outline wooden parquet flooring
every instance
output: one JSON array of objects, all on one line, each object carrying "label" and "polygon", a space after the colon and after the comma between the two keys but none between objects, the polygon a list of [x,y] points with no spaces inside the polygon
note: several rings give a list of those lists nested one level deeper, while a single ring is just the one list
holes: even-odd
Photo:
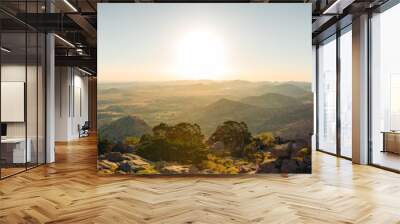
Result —
[{"label": "wooden parquet flooring", "polygon": [[208,178],[204,177],[183,177],[179,178],[165,177],[100,176],[96,175],[96,145],[94,136],[79,141],[57,145],[57,163],[40,167],[10,178],[0,181],[0,223],[143,223],[210,223],[214,224],[239,223],[362,223],[380,224],[400,223],[400,175],[368,166],[351,165],[352,162],[314,151],[313,160],[313,175],[270,175]]}]

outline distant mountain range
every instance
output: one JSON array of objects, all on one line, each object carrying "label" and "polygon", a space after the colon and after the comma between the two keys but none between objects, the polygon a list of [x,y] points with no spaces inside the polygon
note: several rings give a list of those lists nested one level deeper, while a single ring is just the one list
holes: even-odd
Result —
[{"label": "distant mountain range", "polygon": [[301,85],[302,87],[294,85],[294,84],[287,83],[283,83],[283,84],[268,86],[270,87],[266,88],[264,92],[267,93],[274,93],[292,97],[301,97],[310,92],[310,90],[306,91],[308,90],[304,89],[303,85]]},{"label": "distant mountain range", "polygon": [[311,84],[306,82],[287,82],[283,83],[265,82],[252,82],[237,80],[216,82],[207,80],[199,81],[192,81],[175,81],[168,82],[124,84],[122,88],[114,87],[100,91],[99,104],[99,113],[98,117],[100,123],[99,134],[113,141],[122,141],[127,136],[140,136],[151,131],[151,127],[161,122],[172,124],[184,122],[198,123],[204,134],[211,135],[215,130],[217,126],[228,120],[245,122],[253,134],[268,131],[277,133],[288,138],[307,138],[312,129],[313,111],[313,95],[311,91]]},{"label": "distant mountain range", "polygon": [[292,98],[279,95],[278,96],[284,100],[277,102],[274,98],[270,98],[271,95],[267,94],[269,96],[256,98],[252,102],[254,105],[226,99],[221,99],[207,106],[200,110],[195,111],[183,119],[198,123],[201,127],[205,134],[209,135],[214,131],[217,126],[227,120],[244,121],[252,132],[255,133],[266,131],[277,131],[291,123],[303,120],[312,120],[313,109],[312,105],[304,105]]},{"label": "distant mountain range", "polygon": [[199,110],[195,111],[183,118],[189,121],[194,122],[199,124],[206,135],[210,135],[215,130],[217,126],[225,121],[231,120],[236,121],[245,121],[250,128],[251,129],[264,121],[265,121],[265,117],[270,117],[274,112],[265,108],[251,105],[236,101],[230,100],[223,98]]},{"label": "distant mountain range", "polygon": [[282,108],[290,106],[297,106],[301,104],[301,103],[298,99],[280,94],[274,93],[266,93],[266,94],[259,96],[253,96],[244,98],[240,101],[242,102],[250,105],[257,106],[265,108]]}]

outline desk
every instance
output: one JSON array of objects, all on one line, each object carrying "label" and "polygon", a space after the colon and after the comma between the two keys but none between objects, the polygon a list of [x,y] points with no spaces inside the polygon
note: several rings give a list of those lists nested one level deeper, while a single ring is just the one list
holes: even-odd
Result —
[{"label": "desk", "polygon": [[383,151],[381,152],[390,152],[398,154],[400,154],[400,132],[396,131],[397,132],[391,131],[385,131],[387,132],[382,132],[383,136]]},{"label": "desk", "polygon": [[[17,164],[22,163],[31,162],[31,156],[32,158],[31,151],[31,139],[28,138],[27,141],[28,143],[25,152],[25,138],[4,138],[6,139],[1,139],[2,151],[2,157],[7,161],[5,162]],[[7,152],[5,153],[5,157],[3,157],[3,152]]]}]

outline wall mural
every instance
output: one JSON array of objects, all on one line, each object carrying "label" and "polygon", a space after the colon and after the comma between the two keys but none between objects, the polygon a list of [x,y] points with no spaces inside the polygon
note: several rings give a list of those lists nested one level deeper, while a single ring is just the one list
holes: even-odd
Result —
[{"label": "wall mural", "polygon": [[129,174],[133,175],[162,174],[192,175],[286,173],[311,173],[311,135],[313,131],[313,113],[311,31],[311,4],[127,4],[105,3],[99,4],[98,21],[98,170],[99,174]]}]

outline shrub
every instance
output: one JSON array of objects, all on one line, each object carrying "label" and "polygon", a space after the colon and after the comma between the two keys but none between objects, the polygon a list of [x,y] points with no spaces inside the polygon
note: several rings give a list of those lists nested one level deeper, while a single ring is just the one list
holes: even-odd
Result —
[{"label": "shrub", "polygon": [[102,155],[107,153],[111,151],[111,142],[110,142],[107,140],[99,138],[98,143],[98,155]]},{"label": "shrub", "polygon": [[128,145],[136,145],[140,142],[140,138],[139,138],[135,136],[128,136],[130,137],[126,137],[124,143]]},{"label": "shrub", "polygon": [[206,159],[200,164],[199,165],[201,169],[209,170],[217,174],[235,174],[239,173],[240,169],[240,167],[234,164],[234,162],[230,159],[226,159],[217,157],[212,155],[208,155]]},{"label": "shrub", "polygon": [[257,138],[261,141],[263,145],[267,147],[271,147],[275,145],[275,142],[276,140],[273,134],[274,133],[268,132],[263,132],[259,134],[255,137]]},{"label": "shrub", "polygon": [[229,151],[233,156],[241,156],[241,152],[244,147],[251,142],[252,137],[245,122],[241,122],[231,121],[225,121],[222,125],[218,126],[216,130],[210,137],[207,142],[210,146],[217,142],[221,142],[224,144],[225,150]]},{"label": "shrub", "polygon": [[120,143],[115,144],[112,148],[111,151],[113,152],[128,153],[132,153],[134,150],[134,148],[130,146],[119,142]]},{"label": "shrub", "polygon": [[204,136],[201,132],[199,125],[186,123],[181,123],[174,126],[169,126],[166,124],[162,123],[153,128],[153,136],[146,135],[141,137],[137,150],[137,154],[151,161],[174,161],[184,163],[197,163],[204,159],[207,151],[205,144],[203,142]]}]

